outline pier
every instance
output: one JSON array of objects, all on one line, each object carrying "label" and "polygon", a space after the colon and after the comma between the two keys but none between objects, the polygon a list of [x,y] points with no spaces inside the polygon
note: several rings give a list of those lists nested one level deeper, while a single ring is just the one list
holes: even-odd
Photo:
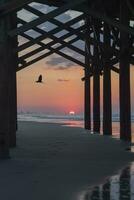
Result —
[{"label": "pier", "polygon": [[[125,141],[131,141],[131,112],[130,89],[130,66],[134,64],[134,2],[131,0],[114,0],[110,2],[106,0],[72,0],[35,0],[34,2],[56,7],[52,11],[45,13],[42,12],[34,6],[32,6],[33,0],[4,0],[0,2],[0,158],[8,158],[10,148],[16,146],[17,114],[17,92],[16,73],[21,70],[32,65],[41,60],[55,53],[75,63],[83,68],[85,76],[81,79],[84,83],[85,101],[84,109],[85,123],[85,129],[90,130],[93,128],[93,132],[100,132],[100,77],[103,76],[103,135],[112,135],[112,122],[111,77],[111,72],[117,73],[119,77],[119,90],[120,112],[120,138]],[[79,15],[71,19],[66,22],[62,22],[58,17],[62,14],[70,10],[79,12]],[[32,20],[30,21],[20,18],[19,13],[23,9],[33,16]],[[48,31],[42,28],[41,29],[41,24],[48,22],[52,24],[54,28]],[[65,51],[65,48],[78,54],[81,59],[73,57]],[[91,127],[91,98],[93,98],[93,127]],[[74,44],[79,41],[84,42],[85,46],[85,49],[79,48]],[[22,45],[19,41],[20,37],[26,38],[26,42]],[[91,96],[91,78],[93,78],[93,96]],[[58,36],[63,30],[67,32],[62,35]],[[49,38],[50,40],[47,44],[44,40]],[[36,35],[29,34],[31,30]],[[31,48],[36,45],[36,48]]]}]

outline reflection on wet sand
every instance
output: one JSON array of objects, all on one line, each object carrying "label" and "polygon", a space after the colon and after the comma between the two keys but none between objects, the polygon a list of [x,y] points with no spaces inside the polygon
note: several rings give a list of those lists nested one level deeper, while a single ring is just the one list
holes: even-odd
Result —
[{"label": "reflection on wet sand", "polygon": [[131,165],[123,170],[122,171],[121,173],[111,177],[102,185],[97,186],[93,188],[93,189],[86,192],[85,193],[83,197],[83,200],[134,200],[134,163],[131,164]]}]

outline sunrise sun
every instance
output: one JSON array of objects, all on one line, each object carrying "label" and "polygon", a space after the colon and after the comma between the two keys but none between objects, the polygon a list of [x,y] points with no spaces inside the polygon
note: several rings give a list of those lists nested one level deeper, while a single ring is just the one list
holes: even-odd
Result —
[{"label": "sunrise sun", "polygon": [[70,111],[69,114],[71,115],[75,115],[75,112],[74,111]]}]

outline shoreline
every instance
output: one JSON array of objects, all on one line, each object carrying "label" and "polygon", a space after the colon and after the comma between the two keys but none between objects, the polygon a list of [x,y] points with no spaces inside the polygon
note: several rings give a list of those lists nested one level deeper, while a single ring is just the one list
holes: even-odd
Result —
[{"label": "shoreline", "polygon": [[[7,161],[2,162],[0,168],[0,177],[2,177],[0,181],[0,189],[2,200],[9,200],[9,195],[16,200],[17,200],[16,192],[22,194],[18,199],[43,200],[41,199],[51,200],[55,197],[55,200],[79,200],[78,195],[84,188],[92,187],[101,183],[111,176],[117,173],[134,160],[134,154],[129,152],[125,151],[127,144],[113,138],[105,136],[89,134],[84,128],[69,127],[58,124],[50,123],[28,122],[18,122],[19,128],[17,135],[17,146],[15,149],[11,149],[11,159]],[[5,189],[8,190],[8,194],[4,193]],[[4,185],[2,181],[2,180],[4,180]]]}]

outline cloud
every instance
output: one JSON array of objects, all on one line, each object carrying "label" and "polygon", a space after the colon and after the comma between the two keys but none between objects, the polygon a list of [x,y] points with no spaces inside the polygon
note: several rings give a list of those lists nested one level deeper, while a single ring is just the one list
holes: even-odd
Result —
[{"label": "cloud", "polygon": [[49,58],[46,62],[46,63],[48,66],[49,67],[54,67],[57,71],[57,69],[60,70],[68,69],[72,67],[78,66],[78,64],[76,64],[77,62],[75,64],[75,60],[79,61],[83,63],[84,63],[85,59],[84,56],[66,47],[60,50],[60,52],[64,53],[66,55],[70,56],[70,57],[75,59],[74,62],[70,61],[71,60],[66,59],[63,57],[59,56],[56,54],[54,54],[51,56]]},{"label": "cloud", "polygon": [[46,65],[47,63],[49,70],[51,66],[52,67],[54,68],[52,69],[59,70],[65,70],[70,68],[74,66],[76,66],[76,64],[62,57],[57,55],[58,54],[54,54],[48,58],[46,62]]},{"label": "cloud", "polygon": [[67,79],[57,79],[57,81],[62,82],[69,82],[71,80]]}]

